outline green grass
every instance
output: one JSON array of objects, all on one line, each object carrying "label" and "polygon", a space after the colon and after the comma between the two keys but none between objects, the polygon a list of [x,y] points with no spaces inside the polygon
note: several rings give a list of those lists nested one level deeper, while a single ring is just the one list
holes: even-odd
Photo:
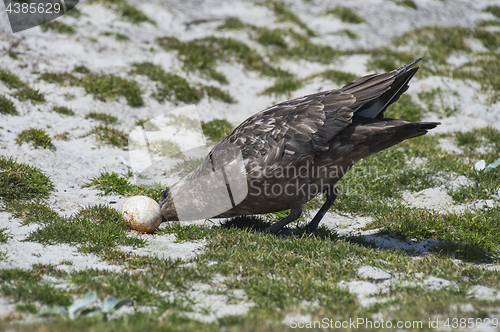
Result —
[{"label": "green grass", "polygon": [[488,12],[494,15],[495,17],[500,18],[500,6],[496,5],[492,5],[488,6],[482,11],[487,12]]},{"label": "green grass", "polygon": [[110,145],[120,148],[122,148],[128,145],[128,138],[127,134],[120,130],[112,127],[106,124],[106,125],[101,124],[101,125],[95,127],[87,134],[92,134],[96,135],[96,139]]},{"label": "green grass", "polygon": [[101,172],[100,175],[93,178],[81,187],[84,188],[92,188],[100,191],[100,195],[108,195],[112,194],[117,195],[125,195],[129,196],[144,195],[152,198],[155,200],[159,200],[160,196],[164,189],[139,187],[139,186],[131,184],[128,179],[113,172]]},{"label": "green grass", "polygon": [[75,115],[74,111],[71,109],[65,106],[54,106],[52,109],[52,111],[66,116],[71,116]]},{"label": "green grass", "polygon": [[500,132],[497,130],[490,127],[486,127],[484,128],[476,129],[466,132],[455,132],[453,136],[456,138],[457,145],[460,147],[465,147],[471,150],[482,147],[484,148],[489,147],[493,148],[494,153],[500,152]]},{"label": "green grass", "polygon": [[59,217],[58,213],[53,210],[42,201],[40,200],[29,200],[15,199],[8,202],[4,207],[4,211],[11,213],[13,217],[20,219],[22,225],[29,225],[35,223],[39,223],[52,222],[58,219]]},{"label": "green grass", "polygon": [[236,100],[227,92],[215,86],[205,85],[201,87],[201,89],[207,96],[207,97],[224,102],[230,104],[236,103]]},{"label": "green grass", "polygon": [[256,41],[265,46],[272,46],[280,48],[287,48],[288,44],[285,40],[283,30],[279,29],[270,29],[264,27],[260,28],[255,28],[257,32],[257,36]]},{"label": "green grass", "polygon": [[[458,27],[422,27],[410,31],[394,39],[391,46],[385,47],[372,51],[372,58],[368,64],[368,69],[388,71],[396,69],[403,64],[425,55],[425,63],[419,71],[419,75],[448,75],[450,70],[447,60],[450,55],[458,53],[466,53],[471,51],[466,41],[466,39],[474,36],[474,29]],[[411,48],[411,54],[395,50],[401,47]]]},{"label": "green grass", "polygon": [[290,93],[302,87],[303,82],[300,80],[292,76],[286,76],[288,77],[278,78],[275,83],[275,84],[263,90],[261,94],[264,94],[278,96]]},{"label": "green grass", "polygon": [[23,88],[27,86],[27,84],[22,81],[18,76],[14,74],[10,71],[9,70],[0,68],[0,81],[2,81],[5,85],[11,89],[19,89]]},{"label": "green grass", "polygon": [[152,96],[160,102],[169,101],[191,103],[198,103],[205,93],[209,97],[228,103],[235,103],[234,99],[226,92],[217,87],[199,84],[198,87],[195,86],[182,77],[173,73],[165,72],[161,66],[148,62],[144,62],[140,63],[133,63],[131,74],[145,75],[152,80],[161,83],[157,86],[157,90]]},{"label": "green grass", "polygon": [[104,36],[110,36],[114,37],[117,41],[127,41],[131,39],[127,36],[123,34],[116,32],[102,32],[104,33],[100,33]]},{"label": "green grass", "polygon": [[21,145],[24,143],[31,143],[34,148],[54,149],[50,136],[42,129],[35,128],[31,128],[21,132],[16,139],[16,144]]},{"label": "green grass", "polygon": [[91,112],[84,117],[87,119],[91,119],[102,122],[106,124],[115,124],[117,121],[118,123],[118,118],[115,116],[110,115],[108,114],[96,112]]},{"label": "green grass", "polygon": [[83,74],[87,74],[91,72],[91,70],[87,67],[84,65],[78,65],[73,68],[73,72]]},{"label": "green grass", "polygon": [[165,116],[173,120],[173,121],[169,122],[170,127],[171,126],[182,127],[191,130],[195,130],[195,131],[199,129],[200,125],[199,119],[195,117],[191,117],[184,115],[180,114],[180,115],[169,113],[168,112]]},{"label": "green grass", "polygon": [[10,233],[8,228],[0,228],[0,243],[7,243],[9,239],[9,233]]},{"label": "green grass", "polygon": [[264,4],[271,9],[278,20],[278,22],[290,22],[296,25],[306,32],[309,37],[316,36],[316,33],[308,27],[306,23],[305,23],[292,11],[283,3],[279,1],[269,0]]},{"label": "green grass", "polygon": [[490,103],[494,103],[500,100],[500,69],[499,60],[500,56],[494,52],[476,56],[474,61],[469,62],[458,68],[453,73],[454,78],[469,79],[475,80],[481,84],[484,92],[489,94],[490,98],[489,99]]},{"label": "green grass", "polygon": [[152,96],[160,102],[169,101],[191,103],[198,103],[203,96],[203,93],[198,89],[189,83],[187,80],[180,76],[172,73],[165,72],[161,66],[148,62],[143,62],[141,63],[133,63],[131,67],[135,68],[131,71],[132,74],[145,75],[151,80],[161,83],[157,87],[157,91]]},{"label": "green grass", "polygon": [[75,29],[73,27],[66,24],[58,20],[54,20],[40,25],[41,30],[44,32],[52,31],[58,33],[63,34],[72,35],[75,33]]},{"label": "green grass", "polygon": [[42,103],[46,101],[45,98],[44,94],[38,90],[35,90],[31,88],[27,87],[20,89],[12,95],[21,101],[25,101],[29,100],[33,102],[34,103]]},{"label": "green grass", "polygon": [[16,60],[18,59],[18,53],[14,51],[10,51],[12,50],[8,51],[7,50],[7,55],[13,59]]},{"label": "green grass", "polygon": [[390,106],[388,108],[385,112],[385,116],[389,118],[402,119],[407,121],[416,122],[421,121],[424,112],[420,106],[413,102],[411,97],[408,95],[402,95],[399,100]]},{"label": "green grass", "polygon": [[149,23],[155,26],[156,26],[156,22],[145,14],[145,13],[133,6],[128,4],[125,4],[125,1],[123,1],[124,5],[123,4],[119,10],[121,15],[123,19],[137,25],[143,23]]},{"label": "green grass", "polygon": [[70,140],[69,133],[67,132],[62,132],[64,133],[57,134],[53,137],[55,140],[59,140],[68,141]]},{"label": "green grass", "polygon": [[330,14],[335,16],[341,20],[342,22],[356,24],[365,23],[365,21],[357,14],[351,9],[346,7],[339,6],[332,9],[328,10],[327,9],[326,14]]},{"label": "green grass", "polygon": [[[287,314],[296,310],[300,313],[311,314],[313,320],[320,320],[324,317],[333,317],[337,320],[364,318],[373,320],[373,315],[383,311],[387,316],[384,320],[393,322],[397,321],[418,320],[426,323],[431,314],[441,318],[461,313],[450,308],[457,304],[472,304],[475,311],[467,313],[470,317],[494,317],[484,309],[491,307],[491,302],[478,300],[467,296],[467,289],[477,284],[493,287],[500,281],[497,272],[479,268],[473,263],[459,263],[444,252],[453,246],[445,243],[437,252],[422,256],[400,250],[376,250],[360,238],[342,239],[322,227],[316,234],[301,234],[279,237],[252,231],[264,225],[255,216],[230,220],[212,228],[174,223],[159,231],[157,235],[174,234],[180,242],[206,239],[207,244],[204,250],[191,260],[189,266],[182,261],[118,254],[111,248],[105,257],[113,256],[130,269],[120,272],[88,270],[67,274],[48,266],[37,266],[30,270],[11,270],[0,275],[1,280],[5,282],[9,298],[36,301],[40,303],[54,302],[53,297],[40,299],[43,293],[36,284],[41,282],[43,274],[64,278],[75,287],[64,290],[67,297],[79,297],[89,290],[95,290],[100,298],[110,295],[133,299],[134,306],[148,305],[159,309],[146,313],[131,314],[105,323],[99,318],[79,318],[74,321],[58,319],[51,320],[34,329],[82,331],[91,326],[100,330],[147,328],[160,331],[180,331],[196,329],[202,331],[239,330],[286,331],[291,329],[280,322]],[[194,303],[182,296],[197,282],[211,284],[210,278],[219,273],[227,278],[216,289],[212,288],[209,293],[229,294],[228,289],[244,290],[247,300],[255,304],[246,315],[225,317],[212,323],[203,323],[183,316],[182,312],[190,312]],[[363,280],[355,271],[363,265],[376,266],[398,277],[399,282],[410,282],[407,286],[396,281],[385,293],[373,294],[374,298],[390,300],[368,307],[361,306],[356,296],[337,286],[340,281]],[[460,289],[434,291],[411,283],[421,283],[422,278],[414,276],[415,271],[422,273],[424,278],[430,275],[455,282]],[[154,290],[176,293],[175,301],[168,301]],[[30,293],[27,287],[19,287],[15,292],[9,283],[17,281],[21,285],[28,282],[34,291]],[[304,301],[317,303],[317,307],[298,309]],[[68,306],[70,302],[62,297],[57,304]],[[81,230],[85,235],[91,231]],[[65,234],[55,236],[58,240]]]},{"label": "green grass", "polygon": [[377,215],[375,220],[370,227],[375,227],[382,228],[382,232],[393,233],[401,235],[405,237],[422,239],[429,238],[436,238],[467,245],[467,251],[463,250],[460,255],[455,254],[456,257],[462,259],[470,261],[481,261],[488,258],[488,254],[497,256],[500,252],[498,245],[500,239],[499,235],[500,225],[497,220],[497,216],[500,211],[498,208],[485,209],[475,212],[469,211],[460,214],[450,213],[440,213],[422,209],[401,207],[387,213]]},{"label": "green grass", "polygon": [[[11,89],[18,89],[12,95],[21,101],[25,101],[30,100],[34,103],[45,102],[44,94],[37,90],[30,88],[27,83],[23,82],[19,77],[8,70],[0,68],[0,79],[5,85]],[[3,101],[4,107],[12,109],[7,102]]]},{"label": "green grass", "polygon": [[[394,39],[391,45],[365,52],[370,53],[371,57],[367,64],[367,69],[375,71],[390,71],[421,56],[426,56],[416,77],[424,77],[432,75],[447,76],[457,79],[469,79],[479,82],[483,88],[483,92],[490,96],[489,102],[494,103],[500,100],[500,82],[499,78],[500,69],[498,65],[500,57],[496,50],[500,47],[500,34],[478,27],[474,28],[452,27],[423,27],[405,33],[401,36]],[[452,55],[467,56],[471,58],[467,63],[455,67],[446,61]],[[472,38],[477,39],[488,50],[485,52],[473,52],[467,40]],[[450,105],[443,105],[444,115],[453,113],[455,108]],[[407,50],[411,48],[411,54]],[[473,57],[468,56],[473,53]]]},{"label": "green grass", "polygon": [[398,5],[403,6],[416,10],[418,9],[418,6],[416,4],[413,0],[398,0],[394,2]]},{"label": "green grass", "polygon": [[58,73],[46,72],[41,75],[40,74],[39,80],[43,80],[49,83],[55,83],[63,85],[69,84],[74,85],[78,84],[77,83],[77,78],[73,75],[70,73]]},{"label": "green grass", "polygon": [[157,40],[158,44],[166,50],[179,52],[179,58],[183,63],[186,70],[192,70],[200,72],[204,76],[224,84],[228,83],[226,76],[216,70],[216,66],[221,62],[227,62],[236,61],[244,65],[245,69],[257,71],[263,75],[275,77],[289,74],[282,70],[275,68],[269,64],[254,50],[244,43],[231,38],[222,38],[210,36],[205,38],[196,39],[186,42],[182,42],[174,37],[164,37]]},{"label": "green grass", "polygon": [[[366,67],[369,71],[380,72],[389,72],[398,68],[403,65],[412,61],[416,59],[415,55],[410,54],[406,53],[393,51],[388,48],[382,48],[371,51],[371,56],[367,63]],[[421,73],[426,71],[427,65],[427,58],[423,61],[425,61],[425,66],[421,66],[419,70],[416,75],[421,77]]]},{"label": "green grass", "polygon": [[0,95],[0,114],[9,115],[19,115],[19,114],[13,102],[2,95]]},{"label": "green grass", "polygon": [[491,32],[484,30],[480,30],[480,29],[475,31],[473,36],[481,42],[488,50],[493,51],[497,50],[500,46],[500,33],[496,32]]},{"label": "green grass", "polygon": [[[426,105],[426,111],[438,114],[440,118],[445,117],[449,117],[453,115],[458,111],[458,107],[455,105],[451,106],[445,102],[445,96],[446,92],[440,88],[422,91],[418,95],[419,99]],[[458,93],[456,96],[458,97]]]},{"label": "green grass", "polygon": [[75,18],[79,18],[83,15],[81,11],[77,8],[75,7],[73,8],[66,13],[68,15]]},{"label": "green grass", "polygon": [[202,122],[201,124],[204,135],[211,141],[214,143],[217,143],[227,136],[233,131],[233,127],[227,120],[223,119],[217,119],[207,122]]},{"label": "green grass", "polygon": [[38,271],[34,270],[30,271],[26,271],[19,269],[15,269],[11,270],[0,270],[0,291],[3,295],[8,297],[17,303],[21,302],[29,302],[36,301],[48,305],[68,305],[71,303],[69,293],[64,290],[55,288],[47,282],[43,282],[40,273],[44,271]]},{"label": "green grass", "polygon": [[178,143],[165,139],[163,140],[158,140],[149,143],[149,151],[159,156],[175,158],[183,158],[184,156]]},{"label": "green grass", "polygon": [[[234,19],[221,25],[221,29],[231,29],[234,25],[239,29],[244,29],[249,33],[249,37],[265,47],[265,52],[272,61],[277,63],[284,58],[297,59],[303,59],[315,62],[330,63],[343,53],[327,45],[321,45],[313,43],[309,36],[298,33],[291,28],[285,29],[260,27],[249,24],[238,24]],[[165,46],[167,41],[163,38],[159,41],[166,49],[178,49],[181,54],[190,54],[189,58],[184,57],[180,60],[187,64],[186,68],[196,68],[189,65],[191,63],[201,67],[208,72],[208,76],[219,60],[228,61],[235,58],[248,69],[252,69],[260,72],[264,75],[274,77],[285,77],[292,76],[292,74],[266,63],[260,55],[246,45],[233,39],[215,38],[207,38],[195,40],[182,47]],[[217,74],[212,72],[213,78],[223,83],[228,82]],[[350,38],[357,38],[354,34],[348,34]],[[172,38],[169,43],[172,44]]]},{"label": "green grass", "polygon": [[413,57],[417,58],[417,53],[420,56],[425,55],[425,66],[422,66],[422,73],[433,74],[441,74],[449,71],[447,62],[447,58],[453,54],[463,52],[470,52],[470,48],[466,42],[466,38],[474,37],[474,29],[457,27],[424,27],[410,31],[395,39],[394,46],[408,46],[412,47]]},{"label": "green grass", "polygon": [[156,22],[148,16],[143,12],[135,7],[131,5],[125,0],[95,0],[90,3],[99,2],[106,6],[106,7],[111,8],[121,16],[122,20],[133,23],[133,24],[138,25],[144,23],[149,23],[156,26]]},{"label": "green grass", "polygon": [[79,251],[86,253],[104,254],[103,253],[115,250],[118,245],[132,246],[137,247],[144,246],[145,241],[137,238],[127,236],[128,228],[124,223],[121,214],[116,210],[104,205],[97,205],[83,208],[76,214],[68,218],[64,217],[59,217],[49,220],[43,222],[42,227],[33,232],[27,237],[26,241],[38,242],[47,245],[61,243],[66,243],[72,245],[77,246]]},{"label": "green grass", "polygon": [[225,19],[223,23],[216,28],[219,30],[237,30],[244,29],[246,26],[239,18],[235,17],[232,17]]},{"label": "green grass", "polygon": [[37,306],[31,303],[27,303],[25,304],[17,304],[16,307],[16,311],[21,312],[23,312],[35,314],[39,311],[38,310]]},{"label": "green grass", "polygon": [[140,107],[144,105],[140,88],[135,81],[122,78],[112,74],[100,74],[92,72],[85,66],[82,65],[74,67],[73,72],[85,75],[78,78],[72,73],[65,72],[61,73],[53,73],[47,72],[42,74],[39,79],[44,80],[50,83],[56,83],[62,85],[82,86],[87,92],[91,94],[97,99],[103,101],[113,101],[119,96],[123,96],[131,107]]},{"label": "green grass", "polygon": [[348,29],[342,29],[344,30],[340,30],[337,34],[345,36],[349,38],[350,39],[354,40],[358,40],[360,38],[359,35],[352,31]]},{"label": "green grass", "polygon": [[28,199],[47,196],[52,190],[55,187],[49,177],[44,174],[39,168],[26,164],[17,162],[11,157],[0,156],[0,197],[5,201],[10,201],[16,199]]},{"label": "green grass", "polygon": [[331,70],[326,70],[318,74],[317,76],[321,76],[323,78],[331,81],[342,86],[347,84],[353,81],[358,78],[357,75],[350,73],[342,71],[330,69]]},{"label": "green grass", "polygon": [[140,107],[144,105],[140,89],[135,81],[126,79],[110,74],[106,75],[93,73],[90,73],[83,77],[80,84],[84,87],[87,93],[93,94],[95,98],[102,101],[106,101],[114,99],[118,96],[123,96],[131,107]]},{"label": "green grass", "polygon": [[500,26],[500,20],[496,20],[497,19],[493,20],[484,20],[478,23],[477,26],[480,27]]},{"label": "green grass", "polygon": [[318,62],[327,64],[335,60],[342,52],[338,51],[327,45],[321,45],[313,43],[308,37],[288,29],[287,33],[291,38],[293,42],[287,49],[281,49],[277,50],[272,54],[272,58],[277,60],[283,57],[293,59],[303,59],[314,62]]}]

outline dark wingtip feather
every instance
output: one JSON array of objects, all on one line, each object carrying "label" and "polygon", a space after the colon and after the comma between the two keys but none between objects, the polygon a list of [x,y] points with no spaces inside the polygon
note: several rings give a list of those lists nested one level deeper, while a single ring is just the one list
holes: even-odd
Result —
[{"label": "dark wingtip feather", "polygon": [[418,125],[422,129],[428,130],[436,128],[439,124],[440,125],[442,124],[439,122],[419,122],[414,124]]},{"label": "dark wingtip feather", "polygon": [[407,71],[417,63],[423,59],[425,57],[421,57],[407,64],[402,66],[396,70],[399,74],[405,73]]}]

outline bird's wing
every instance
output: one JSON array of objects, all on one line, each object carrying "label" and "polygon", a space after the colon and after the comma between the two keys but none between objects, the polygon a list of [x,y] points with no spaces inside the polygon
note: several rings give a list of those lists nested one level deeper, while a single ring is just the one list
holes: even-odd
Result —
[{"label": "bird's wing", "polygon": [[240,147],[244,158],[256,159],[260,162],[273,162],[281,158],[286,158],[299,155],[307,155],[328,149],[328,143],[334,136],[351,123],[353,111],[349,106],[353,104],[355,99],[352,95],[339,92],[328,91],[284,102],[276,105],[254,115],[241,124],[226,138],[228,142],[235,144]]},{"label": "bird's wing", "polygon": [[[391,102],[407,89],[407,83],[413,75],[417,68],[410,68],[417,60],[389,73],[368,75],[360,78],[339,89],[320,92],[280,103],[253,115],[234,129],[232,133],[213,148],[210,155],[216,154],[222,156],[229,143],[241,150],[244,159],[270,165],[281,159],[293,157],[307,156],[328,150],[331,139],[351,123],[353,114],[365,111],[369,108],[371,113],[380,115]],[[227,158],[217,158],[223,166]]]}]

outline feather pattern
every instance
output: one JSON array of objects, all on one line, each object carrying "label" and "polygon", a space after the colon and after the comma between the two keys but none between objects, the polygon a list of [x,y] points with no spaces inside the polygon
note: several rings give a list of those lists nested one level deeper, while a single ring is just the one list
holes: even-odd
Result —
[{"label": "feather pattern", "polygon": [[[216,216],[222,217],[273,212],[291,209],[290,217],[300,215],[301,206],[322,191],[312,191],[313,186],[332,188],[353,165],[359,160],[396,144],[406,139],[423,135],[440,123],[409,122],[402,120],[384,119],[384,111],[408,89],[408,83],[418,69],[411,67],[422,59],[418,59],[390,73],[366,75],[338,89],[319,92],[279,103],[253,115],[241,123],[225,138],[214,147],[202,164],[184,179],[165,191],[160,201],[163,217],[169,220],[176,220],[177,216],[171,200],[172,192],[181,193],[187,202],[196,206],[206,206],[203,195],[197,195],[195,200],[190,200],[188,181],[224,167],[233,161],[235,157],[234,151],[239,151],[244,161],[250,190],[246,198],[231,209]],[[280,193],[260,194],[267,184],[290,188],[294,194],[286,195]],[[343,169],[341,173],[315,174],[314,169],[318,167]],[[289,172],[301,168],[314,171],[312,176],[306,176]],[[278,227],[291,221],[285,218]],[[316,221],[316,227],[326,209]],[[263,169],[270,173],[263,175]],[[286,176],[281,175],[286,171]]]}]

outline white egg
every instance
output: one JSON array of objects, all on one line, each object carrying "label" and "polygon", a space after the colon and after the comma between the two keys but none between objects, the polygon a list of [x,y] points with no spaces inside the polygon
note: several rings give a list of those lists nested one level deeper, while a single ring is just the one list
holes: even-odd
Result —
[{"label": "white egg", "polygon": [[125,201],[122,207],[122,213],[125,223],[132,229],[143,232],[153,232],[161,223],[162,219],[160,207],[157,202],[150,198],[145,196],[134,196]]}]

